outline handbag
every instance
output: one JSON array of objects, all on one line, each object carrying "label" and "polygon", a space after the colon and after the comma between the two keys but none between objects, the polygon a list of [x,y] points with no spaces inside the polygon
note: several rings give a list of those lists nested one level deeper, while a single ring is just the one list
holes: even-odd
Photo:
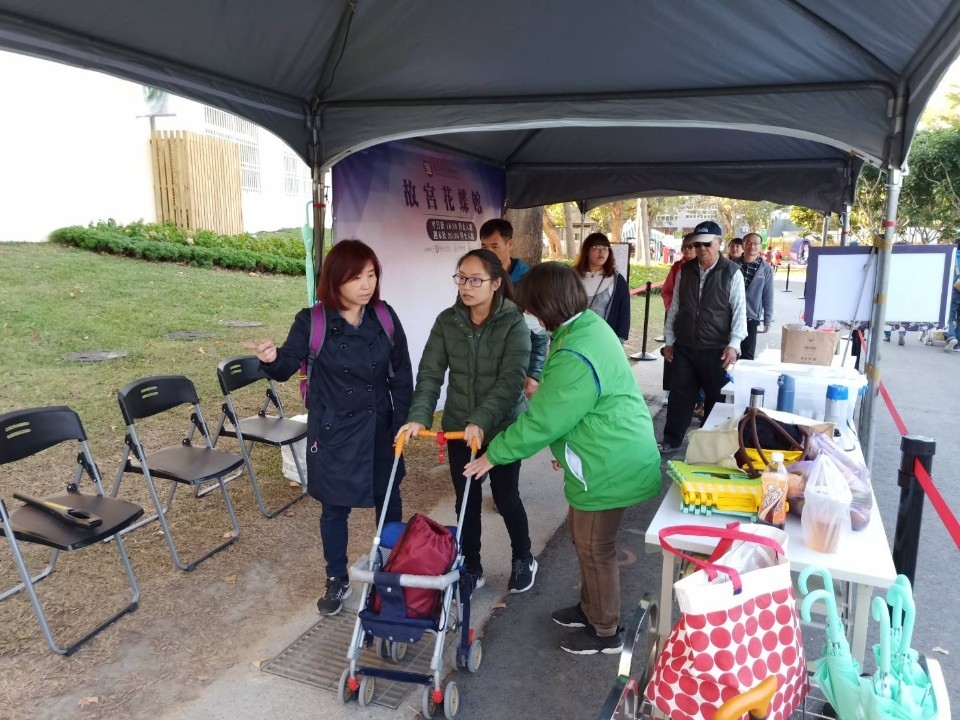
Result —
[{"label": "handbag", "polygon": [[806,458],[807,446],[812,432],[809,426],[779,422],[758,408],[747,408],[738,425],[738,435],[739,447],[735,455],[737,465],[752,477],[758,477],[770,463],[769,451],[782,451],[784,456],[784,464],[788,465]]},{"label": "handbag", "polygon": [[[808,690],[806,664],[790,573],[790,566],[783,550],[789,540],[786,532],[770,526],[733,523],[725,529],[694,525],[663,528],[659,534],[663,549],[691,562],[701,569],[674,584],[681,615],[654,664],[644,696],[660,711],[675,720],[697,717],[712,717],[719,705],[775,675],[778,689],[769,709],[771,720],[786,720],[801,703]],[[718,537],[721,541],[713,555],[705,561],[679,551],[667,541],[670,536]]]}]

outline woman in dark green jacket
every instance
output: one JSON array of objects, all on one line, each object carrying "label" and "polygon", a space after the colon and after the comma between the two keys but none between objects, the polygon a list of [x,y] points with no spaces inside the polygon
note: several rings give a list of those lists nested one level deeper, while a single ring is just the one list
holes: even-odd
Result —
[{"label": "woman in dark green jacket", "polygon": [[[523,390],[531,349],[530,332],[512,297],[511,282],[495,253],[478,248],[461,257],[453,278],[459,289],[457,301],[437,317],[426,344],[419,367],[413,400],[407,421],[396,436],[411,435],[430,427],[447,370],[449,378],[441,428],[446,431],[465,431],[465,442],[451,441],[448,454],[458,513],[467,483],[463,473],[472,439],[482,449],[527,408]],[[493,468],[489,475],[492,495],[511,540],[513,558],[509,590],[518,594],[533,586],[538,565],[531,554],[527,515],[518,490],[520,460]],[[484,582],[480,551],[482,483],[472,482],[463,525],[462,545],[468,571],[479,588]]]}]

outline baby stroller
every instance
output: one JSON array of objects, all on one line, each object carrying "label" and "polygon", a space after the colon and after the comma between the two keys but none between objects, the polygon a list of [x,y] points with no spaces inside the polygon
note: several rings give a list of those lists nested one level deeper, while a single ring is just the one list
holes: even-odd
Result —
[{"label": "baby stroller", "polygon": [[[442,706],[445,718],[452,720],[458,714],[460,698],[456,682],[451,680],[442,687],[445,636],[448,631],[460,631],[455,653],[456,669],[474,673],[479,670],[483,654],[481,642],[470,627],[470,597],[474,589],[474,578],[466,572],[460,542],[469,492],[465,491],[456,528],[446,528],[456,539],[456,558],[447,572],[439,576],[402,574],[382,571],[406,523],[385,523],[386,502],[382,510],[369,555],[349,569],[350,580],[363,583],[359,612],[347,655],[350,664],[340,676],[338,698],[345,704],[355,697],[362,707],[371,703],[377,678],[423,685],[421,712],[431,719]],[[407,644],[418,642],[426,632],[434,634],[435,642],[430,668],[432,674],[421,674],[404,670],[369,667],[358,664],[362,648],[373,644],[380,658],[399,662],[405,657]],[[437,590],[441,595],[438,615],[423,619],[407,617],[401,588],[419,588]],[[442,450],[447,440],[463,439],[463,432],[446,433],[423,430],[417,434],[421,437],[434,437]],[[404,442],[402,437],[397,443],[386,497],[390,497]],[[383,600],[377,612],[372,601],[373,587]],[[476,455],[477,447],[471,446],[471,459]],[[454,598],[457,606],[452,610]]]}]

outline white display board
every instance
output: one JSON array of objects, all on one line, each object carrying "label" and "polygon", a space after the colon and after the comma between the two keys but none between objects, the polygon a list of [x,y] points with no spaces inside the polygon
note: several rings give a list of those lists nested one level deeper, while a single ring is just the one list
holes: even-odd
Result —
[{"label": "white display board", "polygon": [[629,281],[629,257],[630,245],[627,243],[611,243],[611,249],[617,269],[624,279]]},{"label": "white display board", "polygon": [[[812,247],[810,253],[805,290],[805,321],[809,326],[822,321],[866,322],[870,320],[875,293],[876,270],[878,257],[871,247],[854,247],[832,248]],[[950,292],[954,245],[917,246],[897,245],[892,250],[885,317],[891,322],[925,322],[943,324]]]}]

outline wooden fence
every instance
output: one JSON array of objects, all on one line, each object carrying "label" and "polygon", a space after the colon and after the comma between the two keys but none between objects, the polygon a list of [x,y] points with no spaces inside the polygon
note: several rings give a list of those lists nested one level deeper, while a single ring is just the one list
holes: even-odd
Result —
[{"label": "wooden fence", "polygon": [[158,223],[168,222],[187,230],[204,229],[227,235],[243,233],[240,149],[236,142],[185,131],[157,131],[151,135],[151,152],[153,164],[155,195]]}]

